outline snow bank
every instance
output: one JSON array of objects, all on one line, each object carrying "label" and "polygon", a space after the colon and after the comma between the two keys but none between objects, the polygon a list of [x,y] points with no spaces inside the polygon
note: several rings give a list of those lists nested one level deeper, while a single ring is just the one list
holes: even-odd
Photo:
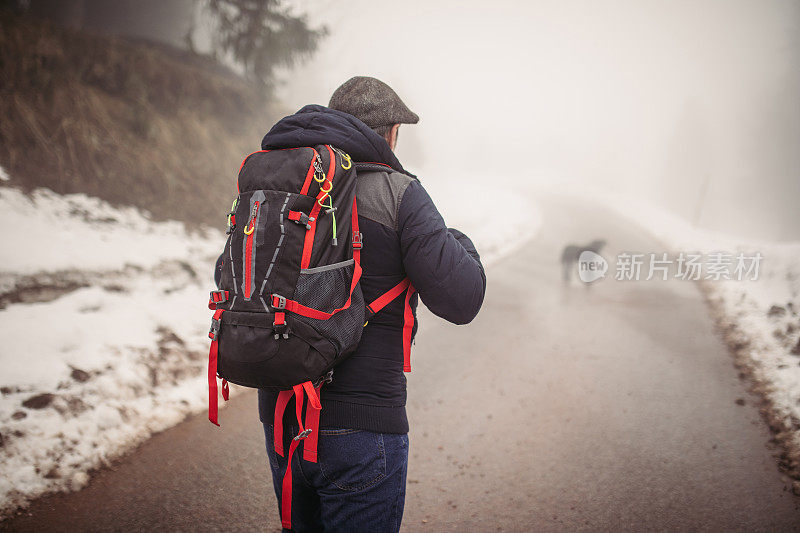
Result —
[{"label": "snow bank", "polygon": [[[205,371],[209,314],[206,305],[215,255],[224,239],[220,232],[189,233],[179,222],[155,223],[134,209],[118,209],[86,195],[60,195],[41,189],[28,198],[16,189],[0,187],[0,245],[7,253],[0,268],[0,294],[6,307],[0,311],[4,347],[0,356],[0,517],[46,491],[81,488],[88,480],[88,473],[153,434],[182,420],[187,414],[201,410],[206,403]],[[65,285],[54,291],[53,283]]]},{"label": "snow bank", "polygon": [[152,267],[165,259],[177,259],[211,253],[219,247],[218,239],[212,238],[214,231],[196,236],[189,235],[183,225],[177,222],[153,223],[141,212],[133,208],[115,208],[105,202],[82,194],[60,195],[45,189],[36,190],[30,197],[15,189],[4,187],[0,189],[0,227],[5,228],[0,237],[0,249],[18,251],[7,255],[0,267],[0,272],[26,273],[45,270],[88,269],[103,270],[120,269],[129,264],[147,268]]},{"label": "snow bank", "polygon": [[784,449],[779,465],[800,482],[800,243],[773,243],[738,239],[719,233],[695,229],[683,219],[640,200],[617,195],[598,193],[592,196],[635,224],[642,226],[674,251],[696,251],[706,253],[720,251],[751,254],[758,252],[762,253],[758,279],[754,281],[719,280],[701,282],[701,287],[714,313],[717,324],[736,357],[737,366],[751,377],[755,390],[764,400],[764,413],[771,430]]}]

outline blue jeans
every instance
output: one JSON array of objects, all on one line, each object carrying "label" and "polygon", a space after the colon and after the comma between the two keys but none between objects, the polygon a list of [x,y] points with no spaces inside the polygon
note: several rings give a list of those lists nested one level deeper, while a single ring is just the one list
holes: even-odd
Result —
[{"label": "blue jeans", "polygon": [[[318,463],[313,463],[302,459],[302,446],[293,455],[292,531],[393,532],[399,531],[404,507],[409,442],[407,434],[389,434],[350,429],[320,429],[318,441]],[[276,454],[274,449],[273,424],[264,424],[266,443],[279,512],[283,478],[287,465],[287,459]],[[284,450],[288,451],[291,440],[298,432],[296,425],[284,427]]]}]

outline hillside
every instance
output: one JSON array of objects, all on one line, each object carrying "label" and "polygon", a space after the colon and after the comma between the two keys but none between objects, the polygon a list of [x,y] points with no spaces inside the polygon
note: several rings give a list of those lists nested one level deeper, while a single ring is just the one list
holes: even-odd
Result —
[{"label": "hillside", "polygon": [[230,203],[234,187],[235,174],[242,157],[258,147],[261,137],[276,116],[264,96],[241,78],[208,59],[161,45],[64,29],[45,22],[0,12],[0,157],[0,163],[14,179],[13,184],[29,191],[37,187],[47,187],[59,193],[85,193],[118,205],[133,205],[149,211],[157,219],[177,219],[193,224],[220,223]]}]

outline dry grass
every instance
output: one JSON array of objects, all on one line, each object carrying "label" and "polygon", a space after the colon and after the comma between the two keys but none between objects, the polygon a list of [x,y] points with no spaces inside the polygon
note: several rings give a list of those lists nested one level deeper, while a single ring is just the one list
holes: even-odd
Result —
[{"label": "dry grass", "polygon": [[235,174],[244,155],[258,148],[260,139],[275,117],[264,98],[251,85],[212,62],[168,47],[64,29],[39,21],[0,12],[0,163],[22,188],[47,187],[61,193],[85,192],[116,204],[136,205],[148,210],[158,219],[173,218],[192,223],[221,224],[235,189]]}]

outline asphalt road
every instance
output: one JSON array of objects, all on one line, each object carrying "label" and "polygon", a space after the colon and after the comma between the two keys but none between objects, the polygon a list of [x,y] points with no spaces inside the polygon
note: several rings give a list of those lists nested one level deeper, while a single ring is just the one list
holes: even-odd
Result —
[{"label": "asphalt road", "polygon": [[[800,502],[776,467],[769,434],[713,326],[697,288],[688,281],[619,282],[606,278],[589,288],[561,285],[558,258],[565,242],[581,244],[599,237],[610,241],[603,255],[610,260],[620,251],[666,252],[660,244],[612,214],[593,206],[549,200],[543,204],[544,224],[535,241],[489,269],[489,287],[483,311],[470,326],[456,328],[424,312],[408,382],[411,452],[404,531],[745,530],[800,530]],[[202,414],[155,437],[112,467],[96,474],[87,488],[75,494],[49,496],[34,503],[27,512],[2,526],[15,531],[121,531],[154,529],[173,531],[279,531],[278,513],[270,482],[254,394],[247,392],[236,397],[221,413],[222,429],[213,428]]]}]

